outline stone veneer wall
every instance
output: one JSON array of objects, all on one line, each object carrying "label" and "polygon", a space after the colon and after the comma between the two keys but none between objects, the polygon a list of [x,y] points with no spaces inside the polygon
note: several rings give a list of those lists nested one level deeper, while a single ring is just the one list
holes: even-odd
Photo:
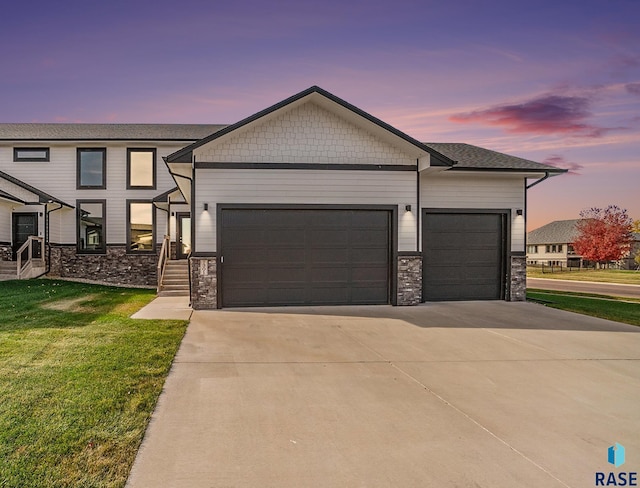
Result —
[{"label": "stone veneer wall", "polygon": [[107,283],[146,286],[157,286],[157,270],[158,254],[135,254],[126,252],[126,246],[107,246],[106,254],[78,254],[75,246],[66,246],[52,245],[51,250],[50,277],[76,278],[100,281]]},{"label": "stone veneer wall", "polygon": [[2,244],[4,245],[0,245],[0,261],[12,261],[12,248],[10,245],[6,245]]},{"label": "stone veneer wall", "polygon": [[510,301],[526,301],[526,256],[512,255],[511,258],[511,269],[510,292]]},{"label": "stone veneer wall", "polygon": [[215,255],[206,257],[190,257],[191,271],[191,305],[194,310],[205,309],[213,309],[217,308],[217,279],[216,275],[217,263]]},{"label": "stone veneer wall", "polygon": [[420,303],[422,299],[422,256],[418,254],[414,255],[404,255],[398,256],[397,291],[397,303],[399,306],[412,305],[416,305]]}]

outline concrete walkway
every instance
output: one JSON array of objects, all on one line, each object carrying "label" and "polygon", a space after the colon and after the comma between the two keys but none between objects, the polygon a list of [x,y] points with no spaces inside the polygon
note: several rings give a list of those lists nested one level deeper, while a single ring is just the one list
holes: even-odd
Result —
[{"label": "concrete walkway", "polygon": [[560,311],[529,303],[466,302],[427,304],[415,307],[336,307],[194,312],[128,481],[127,487],[468,487],[593,487],[595,471],[620,471],[607,463],[607,448],[616,441],[627,448],[625,471],[640,471],[640,328]]},{"label": "concrete walkway", "polygon": [[193,311],[189,304],[189,297],[156,297],[154,300],[134,314],[130,317],[137,319],[166,319],[189,320]]}]

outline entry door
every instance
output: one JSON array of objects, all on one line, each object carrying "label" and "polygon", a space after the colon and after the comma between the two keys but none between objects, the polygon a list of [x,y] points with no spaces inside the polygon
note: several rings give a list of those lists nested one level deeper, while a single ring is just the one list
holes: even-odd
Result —
[{"label": "entry door", "polygon": [[[12,216],[12,226],[13,258],[16,259],[16,251],[27,241],[30,236],[38,236],[38,213],[14,213]],[[39,249],[37,246],[35,252],[39,253]],[[39,257],[38,255],[33,257]]]},{"label": "entry door", "polygon": [[176,258],[179,259],[186,259],[191,251],[191,218],[189,213],[176,213],[177,225],[177,235]]}]

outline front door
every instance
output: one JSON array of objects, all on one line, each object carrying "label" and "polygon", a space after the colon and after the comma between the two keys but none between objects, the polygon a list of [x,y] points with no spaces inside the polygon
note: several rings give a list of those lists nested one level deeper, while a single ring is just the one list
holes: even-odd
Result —
[{"label": "front door", "polygon": [[176,213],[177,225],[177,232],[176,255],[176,259],[186,259],[191,251],[191,218],[189,213]]},{"label": "front door", "polygon": [[[21,246],[27,241],[30,236],[38,236],[38,213],[14,213],[12,216],[12,239],[13,259],[16,260],[16,253]],[[36,253],[40,249],[36,247]]]}]

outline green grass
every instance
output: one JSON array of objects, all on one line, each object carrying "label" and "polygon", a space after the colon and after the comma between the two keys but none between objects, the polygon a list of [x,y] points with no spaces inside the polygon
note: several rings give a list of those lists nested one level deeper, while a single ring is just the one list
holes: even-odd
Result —
[{"label": "green grass", "polygon": [[533,289],[527,289],[527,299],[538,302],[550,307],[574,312],[633,325],[640,325],[640,300],[636,299],[591,294]]},{"label": "green grass", "polygon": [[527,267],[527,277],[534,278],[541,278],[601,282],[628,284],[635,284],[640,285],[640,271],[630,270],[614,270],[610,269],[590,270],[582,270],[566,271],[557,271],[553,273],[549,272],[542,273],[541,268]]},{"label": "green grass", "polygon": [[155,296],[150,290],[116,288],[48,280],[0,282],[0,487],[120,487],[124,485],[136,453],[176,351],[186,329],[186,321],[135,320],[127,318]]}]

